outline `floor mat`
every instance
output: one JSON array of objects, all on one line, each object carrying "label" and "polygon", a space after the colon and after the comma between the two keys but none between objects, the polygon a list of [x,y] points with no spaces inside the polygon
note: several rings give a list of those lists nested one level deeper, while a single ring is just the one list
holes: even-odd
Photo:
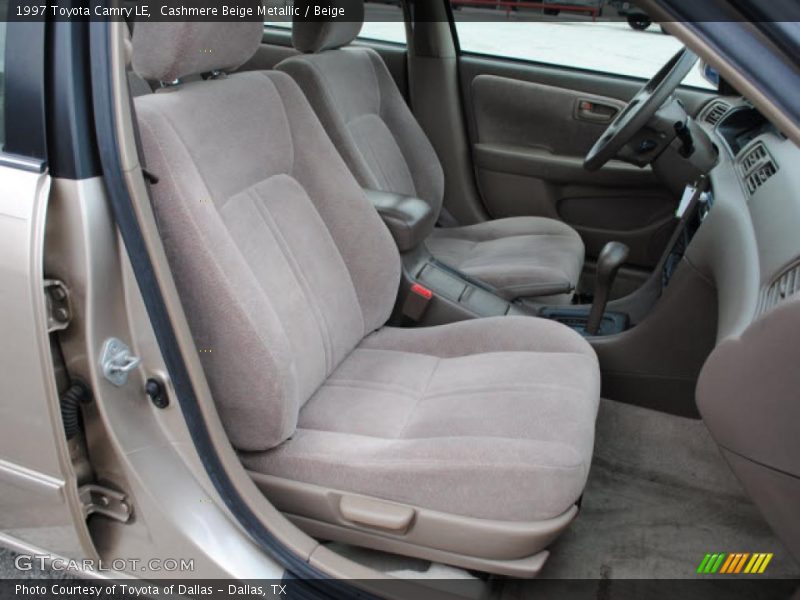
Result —
[{"label": "floor mat", "polygon": [[800,577],[800,569],[772,532],[742,489],[701,421],[678,417],[603,399],[599,412],[593,465],[579,515],[568,531],[551,548],[551,555],[541,574],[543,578],[627,579],[632,578],[692,578],[706,553],[723,552],[770,552],[775,554],[765,574],[774,577]]},{"label": "floor mat", "polygon": [[[457,586],[460,596],[493,600],[526,600],[536,598],[627,600],[658,598],[751,600],[773,598],[800,600],[792,595],[800,569],[751,503],[721,455],[702,421],[669,415],[639,407],[603,400],[599,410],[593,465],[578,518],[550,549],[551,553],[539,578],[531,580],[473,579],[470,587]],[[331,548],[360,563],[392,576],[421,580],[432,579],[459,580],[472,576],[460,569],[333,543]],[[746,579],[751,576],[698,576],[695,571],[706,554],[718,552],[766,552],[775,554],[764,575]],[[763,586],[766,578],[781,578],[767,589]],[[692,581],[656,582],[663,579]]]}]

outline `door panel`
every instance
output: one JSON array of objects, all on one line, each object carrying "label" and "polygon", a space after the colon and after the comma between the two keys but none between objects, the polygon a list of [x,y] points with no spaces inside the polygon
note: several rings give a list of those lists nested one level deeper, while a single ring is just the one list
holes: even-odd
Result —
[{"label": "door panel", "polygon": [[[644,85],[644,80],[546,64],[472,54],[462,53],[459,62],[459,66],[465,102],[470,114],[474,112],[471,105],[471,97],[467,93],[474,79],[481,75],[490,75],[524,81],[613,98],[626,102]],[[711,96],[709,92],[693,88],[681,88],[676,94],[684,104],[689,114],[696,115]]]},{"label": "door panel", "polygon": [[619,161],[612,161],[602,170],[595,172],[586,171],[583,167],[583,157],[576,154],[563,154],[544,148],[529,147],[523,144],[495,143],[474,143],[475,161],[480,168],[545,179],[552,183],[567,184],[579,184],[605,186],[621,185],[630,187],[639,186],[657,186],[658,182],[651,168],[642,169]]},{"label": "door panel", "polygon": [[578,156],[583,149],[588,149],[607,127],[609,122],[603,123],[581,117],[580,102],[601,103],[619,111],[625,107],[625,102],[615,99],[553,86],[492,75],[480,74],[472,80],[471,90],[477,136],[479,143],[504,143],[514,145],[541,148],[552,154],[567,156]]},{"label": "door panel", "polygon": [[[656,265],[676,223],[673,215],[679,199],[662,187],[650,167],[643,169],[615,160],[599,171],[591,173],[583,169],[583,157],[605,130],[609,122],[641,86],[641,81],[525,62],[481,57],[463,54],[460,59],[462,90],[467,114],[477,181],[487,211],[494,218],[529,215],[559,218],[576,228],[585,241],[588,258],[595,257],[606,242],[612,240],[624,241],[631,249],[629,264],[646,268]],[[683,90],[679,93],[690,112],[698,111],[709,96],[701,92]]]}]

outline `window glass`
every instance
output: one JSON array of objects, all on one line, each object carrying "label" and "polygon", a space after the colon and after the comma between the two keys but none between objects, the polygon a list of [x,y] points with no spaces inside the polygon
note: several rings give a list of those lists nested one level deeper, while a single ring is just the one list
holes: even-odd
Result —
[{"label": "window glass", "polygon": [[[402,44],[406,44],[406,34],[400,0],[365,0],[365,21],[358,39],[379,41]],[[279,28],[290,29],[291,25],[290,19],[279,21],[268,21],[266,25]]]},{"label": "window glass", "polygon": [[359,38],[395,43],[406,44],[406,34],[403,14],[399,0],[371,1],[367,0],[365,4],[365,20]]},{"label": "window glass", "polygon": [[[648,23],[647,17],[627,3],[610,0],[559,0],[557,9],[526,8],[524,1],[516,8],[512,2],[495,9],[496,2],[476,0],[451,1],[461,51],[465,52],[512,59],[529,61],[645,79],[651,78],[683,46],[679,40],[663,32],[658,24]],[[695,69],[687,78],[684,84],[706,88],[713,87]]]}]

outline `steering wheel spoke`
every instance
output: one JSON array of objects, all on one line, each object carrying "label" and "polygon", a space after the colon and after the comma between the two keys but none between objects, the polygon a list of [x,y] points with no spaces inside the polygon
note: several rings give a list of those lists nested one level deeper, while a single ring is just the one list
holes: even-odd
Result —
[{"label": "steering wheel spoke", "polygon": [[641,88],[600,137],[586,156],[584,162],[584,168],[590,171],[595,171],[601,168],[617,155],[624,146],[645,126],[661,107],[671,98],[675,91],[697,62],[698,58],[690,49],[684,48],[668,61],[651,80]]}]

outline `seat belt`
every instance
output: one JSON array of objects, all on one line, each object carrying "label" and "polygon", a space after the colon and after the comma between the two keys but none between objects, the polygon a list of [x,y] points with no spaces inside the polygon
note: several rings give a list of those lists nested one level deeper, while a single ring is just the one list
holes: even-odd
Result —
[{"label": "seat belt", "polygon": [[[140,168],[143,174],[148,190],[148,195],[151,196],[149,186],[157,184],[159,180],[157,176],[147,169],[144,157],[143,146],[140,133],[138,119],[129,78],[127,69],[131,66],[126,64],[126,80],[128,101],[132,124],[135,145],[139,162]],[[131,38],[133,34],[134,22],[126,18],[125,25]]]},{"label": "seat belt", "polygon": [[139,129],[139,125],[134,102],[129,85],[128,86],[128,99],[134,137],[134,141],[141,170],[148,188],[148,196],[150,191],[149,186],[157,184],[160,180],[156,175],[147,169],[144,157],[143,146]]}]

